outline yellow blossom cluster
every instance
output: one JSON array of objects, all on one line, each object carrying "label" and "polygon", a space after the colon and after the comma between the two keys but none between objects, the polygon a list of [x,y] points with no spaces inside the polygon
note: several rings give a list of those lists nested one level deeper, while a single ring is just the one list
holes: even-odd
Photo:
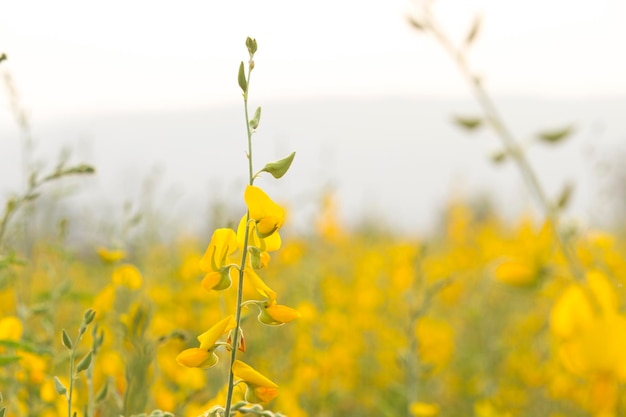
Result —
[{"label": "yellow blossom cluster", "polygon": [[[272,402],[272,408],[292,417],[328,415],[379,415],[501,417],[530,415],[616,417],[626,413],[626,318],[624,311],[626,276],[626,242],[606,233],[588,232],[577,235],[574,248],[586,273],[582,281],[574,280],[547,225],[527,217],[510,226],[493,215],[478,215],[467,206],[452,204],[439,230],[430,238],[403,237],[372,227],[349,231],[326,202],[315,232],[280,241],[278,233],[285,216],[261,189],[247,188],[244,198],[251,216],[235,229],[217,229],[207,247],[191,237],[167,245],[157,244],[119,256],[100,251],[103,261],[91,255],[74,256],[54,245],[37,245],[33,262],[4,269],[0,295],[0,387],[7,416],[60,416],[64,401],[54,392],[53,377],[68,381],[59,330],[77,328],[83,310],[92,306],[97,313],[95,322],[104,333],[104,342],[94,358],[93,383],[96,392],[106,385],[109,389],[99,408],[102,417],[128,410],[162,409],[178,416],[196,417],[225,400],[224,380],[230,370],[224,356],[232,348],[233,314],[243,243],[248,229],[248,253],[244,267],[245,301],[241,319],[245,333],[236,347],[246,352],[231,368],[238,383],[237,396],[250,402]],[[76,385],[75,410],[82,410],[89,392],[82,379]],[[297,325],[277,330],[275,326],[298,317]],[[255,318],[270,327],[249,325]],[[85,334],[85,352],[93,336]]]}]

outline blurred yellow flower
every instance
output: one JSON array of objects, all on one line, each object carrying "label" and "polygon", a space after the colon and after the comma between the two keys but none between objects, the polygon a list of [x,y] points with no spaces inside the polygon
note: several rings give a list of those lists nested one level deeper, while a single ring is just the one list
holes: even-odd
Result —
[{"label": "blurred yellow flower", "polygon": [[614,416],[617,399],[617,384],[626,380],[626,316],[620,313],[616,294],[613,285],[603,273],[592,270],[587,273],[586,283],[571,285],[556,302],[551,313],[551,330],[558,340],[557,350],[558,356],[565,368],[573,374],[587,378],[590,383],[590,407],[596,415]]},{"label": "blurred yellow flower", "polygon": [[439,414],[439,406],[436,404],[420,402],[414,402],[409,407],[411,414],[415,417],[431,417],[435,416]]},{"label": "blurred yellow flower", "polygon": [[141,288],[142,282],[142,276],[140,272],[134,265],[130,264],[124,264],[115,268],[112,275],[112,281],[115,285],[124,286],[132,290],[136,290]]},{"label": "blurred yellow flower", "polygon": [[118,249],[111,250],[104,247],[98,247],[96,251],[99,256],[100,256],[101,260],[107,263],[114,263],[126,258],[127,254],[124,250]]},{"label": "blurred yellow flower", "polygon": [[519,286],[529,285],[535,282],[539,274],[532,262],[528,260],[515,259],[511,259],[502,262],[497,265],[495,269],[495,276],[497,280],[507,284]]},{"label": "blurred yellow flower", "polygon": [[258,236],[262,238],[266,238],[279,230],[283,224],[285,215],[283,209],[269,198],[263,190],[255,186],[248,185],[244,193],[244,199],[248,208],[250,218],[254,220]]},{"label": "blurred yellow flower", "polygon": [[454,338],[453,331],[450,325],[443,321],[429,317],[422,317],[417,322],[415,328],[415,332],[418,342],[418,351],[420,360],[424,363],[432,367],[434,371],[439,371],[450,361],[454,348]]},{"label": "blurred yellow flower", "polygon": [[240,360],[236,360],[233,364],[232,369],[234,376],[245,383],[247,387],[245,397],[247,401],[253,403],[266,402],[270,401],[278,395],[277,386],[276,384],[251,367]]},{"label": "blurred yellow flower", "polygon": [[0,340],[18,341],[22,338],[23,327],[22,322],[17,317],[13,316],[8,316],[0,319]]}]

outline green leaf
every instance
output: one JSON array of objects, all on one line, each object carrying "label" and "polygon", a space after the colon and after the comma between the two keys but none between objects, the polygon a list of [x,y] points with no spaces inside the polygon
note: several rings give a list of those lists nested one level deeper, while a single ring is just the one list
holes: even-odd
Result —
[{"label": "green leaf", "polygon": [[475,130],[482,126],[483,120],[477,117],[471,117],[453,116],[453,120],[455,124],[464,129],[471,131]]},{"label": "green leaf", "polygon": [[249,126],[254,130],[256,130],[258,127],[260,121],[261,113],[261,107],[257,107],[252,119],[249,122]]},{"label": "green leaf", "polygon": [[93,309],[89,308],[89,309],[85,311],[84,315],[83,320],[86,325],[88,325],[92,322],[95,317],[96,313]]},{"label": "green leaf", "polygon": [[574,127],[570,125],[564,128],[555,130],[547,131],[542,132],[538,133],[538,139],[546,143],[554,144],[562,141],[574,133]]},{"label": "green leaf", "polygon": [[498,164],[505,162],[508,156],[506,152],[504,151],[498,151],[494,153],[490,157],[493,163]]},{"label": "green leaf", "polygon": [[96,397],[96,402],[100,402],[105,399],[106,396],[108,391],[108,380],[97,394]]},{"label": "green leaf", "polygon": [[4,366],[17,362],[21,359],[21,357],[16,355],[4,355],[0,356],[0,366]]},{"label": "green leaf", "polygon": [[65,329],[63,329],[62,332],[62,343],[66,348],[71,350],[73,346],[71,339],[67,333]]},{"label": "green leaf", "polygon": [[54,380],[54,384],[56,392],[60,395],[65,395],[67,392],[67,390],[61,381],[55,375]]},{"label": "green leaf", "polygon": [[256,53],[257,49],[257,44],[256,39],[248,37],[247,36],[246,42],[246,46],[251,57]]},{"label": "green leaf", "polygon": [[245,74],[244,64],[243,61],[240,64],[238,75],[238,83],[243,92],[246,93],[247,91],[247,82]]},{"label": "green leaf", "polygon": [[261,171],[270,173],[273,177],[277,179],[282,177],[287,172],[291,165],[295,156],[295,151],[287,157],[275,162],[267,163]]},{"label": "green leaf", "polygon": [[253,246],[251,246],[247,249],[249,249],[251,264],[254,269],[260,269],[262,268],[261,255],[261,251],[260,249]]},{"label": "green leaf", "polygon": [[564,186],[564,187],[559,196],[557,200],[556,207],[560,210],[562,210],[566,208],[571,200],[571,198],[573,194],[574,188],[573,184],[569,183]]},{"label": "green leaf", "polygon": [[4,417],[5,415],[6,408],[4,406],[1,410],[0,408],[0,417]]},{"label": "green leaf", "polygon": [[19,349],[25,351],[38,354],[51,354],[50,348],[39,345],[35,345],[24,341],[2,340],[0,338],[0,346],[3,346],[15,349]]},{"label": "green leaf", "polygon": [[424,31],[425,30],[425,26],[423,24],[411,17],[407,17],[409,18],[407,19],[410,25],[415,29],[420,31]]},{"label": "green leaf", "polygon": [[92,359],[92,351],[90,351],[79,363],[77,366],[76,370],[76,374],[77,374],[87,369],[91,363]]},{"label": "green leaf", "polygon": [[480,15],[476,15],[473,22],[470,30],[467,35],[465,40],[466,46],[470,46],[473,43],[477,36],[479,32],[481,27],[482,19]]},{"label": "green leaf", "polygon": [[81,164],[81,165],[76,166],[68,169],[63,172],[64,175],[73,174],[91,174],[95,173],[95,168],[89,165],[85,164]]}]

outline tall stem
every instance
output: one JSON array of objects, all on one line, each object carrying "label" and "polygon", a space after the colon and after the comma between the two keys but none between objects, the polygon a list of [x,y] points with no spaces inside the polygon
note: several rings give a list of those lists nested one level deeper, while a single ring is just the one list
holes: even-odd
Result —
[{"label": "tall stem", "polygon": [[72,349],[70,357],[69,370],[70,368],[70,370],[69,393],[67,399],[67,403],[68,417],[71,417],[72,405],[73,394],[74,376],[74,367],[75,349]]},{"label": "tall stem", "polygon": [[516,163],[530,191],[534,196],[551,225],[553,232],[565,258],[570,272],[575,279],[581,283],[584,279],[584,272],[579,260],[559,229],[559,216],[557,207],[549,200],[534,171],[519,144],[504,122],[491,98],[483,86],[480,79],[473,74],[466,59],[464,49],[455,47],[438,25],[430,12],[427,5],[424,11],[425,17],[424,27],[433,35],[456,62],[461,72],[471,86],[473,94],[484,112],[486,121],[494,130],[503,142],[506,152]]},{"label": "tall stem", "polygon": [[[236,307],[236,326],[234,330],[232,349],[230,357],[228,385],[225,409],[225,416],[230,417],[233,393],[234,389],[234,376],[232,368],[235,361],[241,333],[240,329],[244,279],[244,273],[247,259],[249,234],[249,230],[248,225],[250,220],[249,211],[246,215],[243,251],[239,269],[237,298]],[[252,132],[249,121],[248,100],[248,94],[251,72],[251,68],[249,65],[246,80],[246,89],[243,94],[245,118],[248,144],[248,154],[247,152],[249,171],[249,184],[252,185],[254,180],[253,174],[252,151]]]}]

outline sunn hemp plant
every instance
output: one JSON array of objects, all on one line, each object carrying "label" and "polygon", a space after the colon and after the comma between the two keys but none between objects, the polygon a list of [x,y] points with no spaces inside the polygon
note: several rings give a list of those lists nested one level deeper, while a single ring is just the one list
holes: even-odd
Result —
[{"label": "sunn hemp plant", "polygon": [[[278,386],[271,380],[237,357],[237,351],[244,353],[248,346],[244,338],[241,324],[243,308],[258,308],[258,322],[271,326],[278,326],[296,319],[300,314],[294,309],[277,303],[277,294],[263,281],[258,272],[268,267],[271,252],[279,249],[281,245],[280,229],[284,222],[285,210],[277,204],[260,188],[253,184],[263,171],[270,174],[275,178],[281,178],[291,166],[295,153],[275,162],[268,163],[259,171],[254,173],[252,138],[259,125],[261,110],[259,106],[250,120],[248,108],[248,98],[251,73],[255,66],[254,55],[258,49],[256,40],[248,37],[245,42],[249,55],[247,70],[243,60],[239,66],[238,83],[243,93],[248,148],[247,153],[249,172],[249,182],[243,194],[247,209],[236,230],[229,228],[216,229],[200,262],[200,268],[205,274],[200,285],[207,291],[225,291],[232,288],[237,291],[234,313],[227,316],[198,336],[199,346],[186,349],[175,358],[179,364],[187,367],[206,368],[214,366],[218,361],[218,350],[229,351],[229,373],[225,407],[217,406],[208,411],[209,416],[231,416],[238,412],[262,415],[275,415],[258,404],[270,401],[278,395]],[[243,387],[245,400],[233,404],[233,393],[236,386]],[[244,299],[244,287],[253,289],[257,299]]]},{"label": "sunn hemp plant", "polygon": [[[432,12],[432,0],[422,0],[420,4],[420,17],[408,19],[414,29],[432,36],[449,53],[468,82],[483,113],[483,117],[473,118],[456,117],[455,122],[467,130],[477,129],[483,124],[490,126],[501,140],[504,149],[492,157],[493,161],[499,163],[508,160],[514,161],[545,217],[545,221],[560,249],[566,268],[564,275],[569,277],[570,281],[550,311],[550,330],[555,346],[555,352],[563,367],[572,375],[586,382],[587,388],[585,408],[594,416],[605,417],[623,414],[619,388],[626,380],[626,359],[623,354],[626,349],[626,317],[619,305],[617,276],[612,276],[603,265],[581,258],[583,237],[582,232],[562,227],[562,213],[570,199],[572,188],[568,184],[554,201],[549,198],[520,143],[503,120],[497,107],[485,88],[483,80],[471,69],[467,55],[480,30],[482,20],[480,16],[476,17],[463,43],[457,46],[446,34]],[[514,260],[499,264],[495,276],[500,280],[514,286],[533,284],[537,276],[536,266],[520,260]],[[550,145],[562,142],[575,131],[572,125],[561,129],[537,133],[536,141]]]}]

